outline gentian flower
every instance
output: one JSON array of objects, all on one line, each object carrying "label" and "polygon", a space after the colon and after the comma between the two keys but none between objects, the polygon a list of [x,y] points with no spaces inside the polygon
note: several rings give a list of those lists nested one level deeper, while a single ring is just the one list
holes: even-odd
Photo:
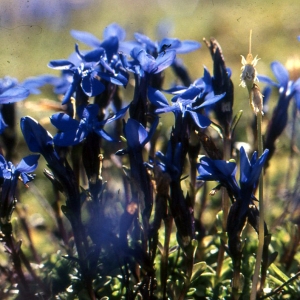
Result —
[{"label": "gentian flower", "polygon": [[220,95],[215,96],[211,93],[205,95],[203,104],[198,105],[197,103],[198,97],[202,97],[205,90],[202,86],[192,85],[188,88],[184,88],[180,87],[180,89],[176,91],[176,90],[172,91],[177,95],[172,98],[173,105],[169,105],[168,101],[164,95],[158,90],[151,88],[148,89],[148,95],[150,102],[158,108],[154,111],[158,114],[162,113],[173,112],[176,119],[179,113],[184,118],[190,118],[195,125],[200,128],[205,128],[209,126],[211,122],[207,117],[197,111],[197,110],[211,105],[215,103],[224,97],[225,93]]},{"label": "gentian flower", "polygon": [[112,23],[106,27],[103,32],[103,41],[101,42],[97,37],[92,34],[88,32],[81,31],[75,30],[71,30],[72,37],[81,42],[93,48],[104,48],[106,52],[107,56],[107,62],[109,63],[115,54],[116,55],[119,51],[128,54],[134,46],[136,46],[139,44],[136,42],[125,42],[126,32],[123,28],[116,23]]},{"label": "gentian flower", "polygon": [[17,166],[14,166],[11,162],[7,162],[4,157],[0,154],[0,177],[4,178],[2,186],[2,190],[0,204],[0,212],[1,224],[6,223],[10,221],[11,216],[16,201],[15,198],[18,179],[20,178],[25,185],[34,179],[34,175],[28,174],[35,170],[38,164],[39,155],[30,155],[23,158]]},{"label": "gentian flower", "polygon": [[290,101],[294,96],[296,100],[300,98],[300,78],[295,81],[289,80],[289,74],[286,68],[279,62],[275,61],[276,62],[271,63],[271,68],[278,82],[275,82],[266,76],[258,75],[259,80],[277,88],[279,92],[279,97],[277,105],[274,110],[272,117],[268,125],[265,136],[265,147],[269,149],[270,153],[268,157],[268,161],[271,158],[275,150],[275,141],[281,134],[285,128],[287,124],[288,118],[288,109]]},{"label": "gentian flower", "polygon": [[[2,79],[0,79],[0,105],[3,104],[8,104],[18,102],[23,100],[27,98],[30,94],[29,90],[22,86],[17,83],[19,82],[15,79],[7,76]],[[3,132],[8,126],[6,123],[0,109],[0,134],[4,133]]]},{"label": "gentian flower", "polygon": [[[107,64],[105,60],[105,52],[104,48],[98,48],[84,54],[80,52],[76,44],[75,49],[78,59],[62,60],[58,60],[50,61],[48,65],[51,68],[59,70],[68,71],[69,74],[72,74],[72,82],[65,94],[62,104],[66,104],[77,89],[80,86],[86,95],[90,97],[96,96],[100,94],[105,90],[105,85],[99,80],[101,78],[114,84],[126,86],[127,82],[127,77],[121,72],[118,73]],[[100,69],[100,64],[103,70]]]},{"label": "gentian flower", "polygon": [[258,231],[257,221],[259,213],[253,201],[254,198],[253,193],[257,183],[263,167],[266,162],[269,151],[267,148],[258,159],[256,151],[250,160],[249,159],[243,147],[240,147],[240,185],[238,185],[235,178],[236,170],[236,164],[233,162],[228,162],[221,160],[215,160],[205,157],[201,158],[198,167],[199,176],[197,178],[198,180],[211,181],[217,181],[226,188],[233,203],[228,216],[227,224],[227,228],[229,240],[229,248],[233,257],[239,257],[241,249],[240,244],[240,236],[247,220],[256,231]]},{"label": "gentian flower", "polygon": [[[151,55],[155,58],[161,54],[164,55],[167,53],[167,50],[175,51],[177,55],[178,54],[188,53],[197,50],[202,46],[199,42],[186,40],[185,41],[181,41],[175,38],[163,38],[161,41],[157,42],[152,41],[149,37],[140,33],[135,33],[136,40],[140,43],[147,53]],[[186,68],[184,66],[181,60],[177,58],[175,58],[172,63],[171,66],[176,75],[179,77],[186,86],[190,85],[191,81]],[[156,86],[156,88],[160,89],[160,86]]]},{"label": "gentian flower", "polygon": [[2,79],[0,79],[0,104],[5,104],[18,102],[23,100],[27,98],[30,94],[29,90],[25,87],[18,83],[17,79],[7,76]]},{"label": "gentian flower", "polygon": [[83,141],[90,132],[94,132],[105,139],[109,141],[115,141],[111,136],[104,131],[103,126],[116,120],[124,116],[128,108],[128,106],[122,109],[112,117],[109,118],[102,121],[98,121],[98,115],[99,109],[98,105],[94,104],[90,104],[83,109],[82,113],[80,113],[81,120],[79,121],[70,117],[70,116],[64,113],[58,113],[51,116],[50,120],[53,125],[61,131],[55,135],[53,141],[55,145],[60,146],[66,146],[75,145]]},{"label": "gentian flower", "polygon": [[145,145],[149,142],[155,131],[158,124],[159,120],[157,117],[152,124],[151,128],[148,133],[144,126],[134,119],[130,118],[129,118],[125,124],[124,122],[124,134],[127,141],[127,149],[125,149],[117,151],[116,155],[123,155],[128,153],[129,152],[141,152]]},{"label": "gentian flower", "polygon": [[179,39],[175,38],[165,38],[158,42],[154,42],[148,37],[147,36],[140,33],[135,33],[134,36],[137,41],[144,46],[147,52],[153,55],[157,55],[159,53],[163,53],[167,50],[165,49],[171,50],[175,50],[177,54],[182,54],[191,52],[196,50],[200,48],[201,44],[198,42],[189,40],[181,41]]},{"label": "gentian flower", "polygon": [[[20,123],[21,130],[24,138],[30,151],[39,153],[43,155],[47,163],[47,165],[54,174],[49,177],[46,171],[46,176],[53,182],[60,185],[57,185],[65,192],[67,197],[66,204],[70,211],[78,216],[80,213],[80,205],[81,207],[79,187],[74,173],[70,166],[64,157],[60,157],[56,151],[53,144],[53,140],[51,134],[40,125],[34,118],[28,117],[22,117]],[[67,217],[71,217],[68,214]]]},{"label": "gentian flower", "polygon": [[229,193],[229,195],[237,197],[239,194],[239,187],[236,180],[235,175],[236,175],[237,167],[235,162],[220,160],[215,160],[208,157],[202,157],[200,160],[200,164],[198,164],[198,171],[199,175],[196,180],[211,181],[215,181],[219,182],[222,186],[226,187]]},{"label": "gentian flower", "polygon": [[180,163],[181,159],[180,158],[182,145],[179,142],[175,147],[175,149],[174,154],[172,150],[173,148],[170,142],[168,142],[168,145],[167,150],[165,156],[161,151],[157,151],[155,155],[162,162],[156,162],[157,165],[161,168],[163,172],[167,172],[170,175],[171,179],[175,181],[180,179],[183,167]]},{"label": "gentian flower", "polygon": [[176,50],[168,50],[163,53],[161,53],[155,58],[149,54],[143,49],[139,47],[134,47],[130,54],[134,60],[127,63],[129,64],[128,70],[138,74],[143,77],[145,73],[151,74],[155,74],[159,73],[171,65],[175,59],[176,55]]},{"label": "gentian flower", "polygon": [[258,159],[257,157],[257,152],[254,152],[250,161],[244,148],[242,146],[240,149],[240,187],[237,182],[235,178],[237,168],[235,162],[220,160],[214,160],[207,157],[202,157],[200,160],[200,164],[198,164],[198,171],[199,175],[197,178],[198,180],[211,181],[217,181],[225,187],[226,187],[230,195],[232,195],[236,201],[241,201],[245,202],[250,203],[252,198],[252,193],[255,187],[261,173],[263,166],[266,162],[269,151],[267,148]]},{"label": "gentian flower", "polygon": [[30,151],[33,152],[40,153],[44,156],[49,152],[53,152],[53,142],[51,134],[47,131],[34,119],[30,117],[22,117],[20,123],[21,131]]}]

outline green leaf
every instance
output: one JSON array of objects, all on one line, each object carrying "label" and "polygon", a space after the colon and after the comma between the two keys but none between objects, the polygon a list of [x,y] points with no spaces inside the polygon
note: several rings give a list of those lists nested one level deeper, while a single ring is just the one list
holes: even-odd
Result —
[{"label": "green leaf", "polygon": [[289,277],[278,268],[275,264],[271,264],[270,267],[271,271],[272,269],[274,273],[275,272],[276,275],[280,277],[283,281],[282,283],[288,281],[289,279]]},{"label": "green leaf", "polygon": [[221,139],[223,139],[223,129],[217,124],[213,122],[210,124],[210,127],[214,129],[216,132],[217,130],[217,132]]},{"label": "green leaf", "polygon": [[206,262],[199,262],[193,265],[193,269],[191,278],[191,282],[192,282],[198,278],[207,268],[207,266]]}]

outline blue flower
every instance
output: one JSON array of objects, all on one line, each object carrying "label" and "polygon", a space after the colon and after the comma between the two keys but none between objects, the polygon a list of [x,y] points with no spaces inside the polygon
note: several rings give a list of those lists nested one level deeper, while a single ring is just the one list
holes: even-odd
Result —
[{"label": "blue flower", "polygon": [[[54,60],[49,62],[48,66],[51,68],[64,71],[67,75],[71,76],[71,84],[68,84],[69,77],[67,77],[59,84],[64,88],[65,92],[62,104],[66,104],[70,98],[76,91],[78,87],[81,87],[85,94],[90,97],[96,96],[102,93],[105,89],[105,85],[100,80],[101,78],[114,84],[126,86],[128,79],[125,73],[120,68],[116,61],[114,64],[115,70],[107,63],[105,57],[106,53],[104,48],[98,48],[84,53],[80,52],[77,43],[74,48],[78,59],[72,56],[69,60]],[[65,84],[68,85],[68,89],[65,88]]]},{"label": "blue flower", "polygon": [[236,180],[235,175],[236,175],[237,167],[235,162],[220,160],[214,160],[208,157],[202,157],[200,160],[200,164],[198,164],[198,171],[199,175],[196,180],[211,181],[215,181],[219,182],[222,186],[226,187],[229,192],[229,195],[237,197],[239,194],[239,187]]},{"label": "blue flower", "polygon": [[[173,105],[169,105],[168,101],[164,95],[158,90],[148,87],[148,95],[150,102],[158,108],[154,111],[158,114],[162,113],[173,112],[176,119],[179,113],[185,118],[190,118],[197,127],[201,128],[205,128],[209,126],[212,122],[207,117],[196,111],[202,108],[209,106],[215,103],[224,97],[225,93],[220,95],[215,96],[212,92],[205,95],[206,90],[200,85],[196,85],[192,84],[189,88],[183,87],[178,88],[171,91],[177,95],[172,98]],[[198,106],[197,102],[200,97],[204,97],[204,102]]]},{"label": "blue flower", "polygon": [[279,62],[275,61],[271,63],[271,68],[275,77],[277,81],[277,82],[274,81],[268,77],[263,75],[258,75],[258,79],[261,81],[278,88],[280,94],[284,94],[289,99],[293,97],[295,93],[299,93],[300,85],[300,79],[293,81],[289,79],[289,73],[287,69]]},{"label": "blue flower", "polygon": [[54,69],[68,71],[72,74],[72,80],[71,85],[69,85],[68,89],[65,94],[63,99],[62,104],[66,104],[72,96],[76,91],[80,85],[82,89],[86,95],[90,96],[95,96],[103,92],[105,88],[103,84],[96,77],[97,74],[93,68],[93,65],[89,63],[87,64],[82,63],[78,66],[74,65],[71,61],[65,60],[57,60],[49,62],[48,66]]},{"label": "blue flower", "polygon": [[154,42],[148,37],[147,36],[140,33],[135,33],[134,36],[137,41],[144,46],[147,52],[153,54],[153,55],[157,55],[157,53],[163,53],[167,50],[166,49],[170,50],[174,50],[179,54],[188,53],[196,50],[200,48],[201,44],[198,42],[189,40],[181,41],[179,39],[175,38],[165,38],[158,42]]},{"label": "blue flower", "polygon": [[35,171],[38,164],[39,155],[30,155],[23,158],[17,166],[14,166],[11,162],[7,162],[4,157],[0,154],[0,177],[4,178],[2,186],[2,190],[0,204],[0,213],[1,223],[5,223],[9,222],[15,203],[15,197],[17,184],[19,177],[25,185],[34,179],[34,175],[28,173]]},{"label": "blue flower", "polygon": [[0,154],[0,177],[5,178],[3,179],[17,180],[20,176],[24,184],[26,184],[34,179],[34,176],[28,173],[32,172],[36,169],[40,155],[30,155],[23,158],[18,165],[14,166],[11,162],[7,162],[4,157]]},{"label": "blue flower", "polygon": [[174,62],[176,55],[176,50],[168,50],[163,53],[161,53],[155,58],[149,54],[143,49],[139,47],[134,47],[130,54],[134,60],[128,62],[128,66],[127,69],[132,72],[136,73],[143,77],[145,73],[152,74],[156,74],[161,72],[168,67]]},{"label": "blue flower", "polygon": [[237,167],[235,162],[229,162],[222,160],[214,160],[207,157],[202,157],[200,160],[200,164],[198,164],[198,171],[199,175],[197,178],[198,180],[211,181],[217,181],[225,187],[226,187],[230,195],[232,195],[236,200],[245,203],[246,208],[252,201],[252,194],[268,156],[269,151],[267,148],[258,159],[256,151],[252,156],[250,161],[243,147],[240,147],[240,187],[237,183],[235,178],[236,172]]},{"label": "blue flower", "polygon": [[116,120],[124,116],[128,108],[128,106],[122,109],[112,117],[102,121],[98,121],[97,115],[98,117],[99,107],[95,104],[91,104],[84,108],[80,114],[81,120],[79,121],[70,117],[69,115],[63,113],[59,113],[52,115],[50,119],[52,124],[61,131],[53,137],[53,141],[55,145],[60,146],[66,146],[75,145],[83,141],[90,132],[94,132],[105,139],[109,141],[116,141],[104,131],[103,126]]},{"label": "blue flower", "polygon": [[172,146],[171,142],[169,140],[167,150],[165,156],[161,151],[157,151],[155,155],[160,161],[155,163],[160,167],[163,172],[167,172],[170,176],[170,178],[174,181],[180,180],[180,177],[182,172],[183,166],[181,165],[182,145],[183,144],[179,143],[175,146],[175,150]]},{"label": "blue flower", "polygon": [[[30,92],[28,89],[18,83],[17,79],[7,76],[2,79],[0,79],[0,105],[3,104],[8,104],[17,102],[21,101],[25,99],[29,96]],[[0,109],[0,134],[4,133],[2,132],[9,126],[6,124]]]},{"label": "blue flower", "polygon": [[254,198],[253,193],[267,158],[269,151],[266,149],[258,159],[256,151],[250,160],[249,159],[243,147],[240,147],[240,187],[237,183],[235,178],[236,170],[236,166],[235,162],[228,162],[221,160],[213,160],[207,157],[201,158],[198,168],[199,175],[196,179],[207,181],[217,181],[226,188],[233,203],[230,209],[227,221],[228,243],[230,252],[233,259],[238,259],[241,252],[241,247],[240,236],[247,220],[256,231],[258,231],[258,226],[259,212],[253,201]]},{"label": "blue flower", "polygon": [[48,154],[53,152],[53,142],[51,134],[47,131],[34,119],[28,116],[26,117],[22,117],[20,123],[21,130],[24,138],[27,144],[29,149],[31,152],[40,153],[44,156]]},{"label": "blue flower", "polygon": [[291,100],[294,96],[297,104],[299,104],[300,94],[300,77],[295,81],[289,80],[289,74],[286,68],[279,62],[276,61],[271,63],[271,68],[277,81],[275,82],[266,76],[259,75],[258,78],[269,85],[274,86],[278,89],[279,93],[279,97],[278,102],[273,112],[272,117],[268,125],[265,136],[265,147],[269,149],[270,153],[268,159],[269,160],[272,156],[275,150],[275,141],[281,134],[285,128],[287,124],[288,120],[288,108]]},{"label": "blue flower", "polygon": [[71,30],[72,37],[81,42],[93,48],[104,48],[106,52],[107,56],[107,61],[110,62],[114,55],[115,55],[120,51],[128,54],[133,47],[138,45],[138,43],[130,42],[125,42],[126,32],[123,28],[116,23],[112,23],[106,27],[103,32],[103,41],[101,42],[97,37],[92,34],[88,32],[81,31],[75,30]]},{"label": "blue flower", "polygon": [[29,96],[30,93],[28,89],[19,84],[16,79],[8,77],[4,77],[3,79],[0,79],[0,104],[4,104],[13,103],[21,101],[25,99]]},{"label": "blue flower", "polygon": [[125,149],[117,151],[116,155],[123,155],[131,151],[132,152],[141,152],[145,145],[149,142],[153,135],[155,131],[158,124],[159,120],[157,117],[152,124],[151,128],[148,133],[144,126],[134,119],[133,118],[129,118],[125,124],[124,122],[124,134],[127,141],[127,149]]}]

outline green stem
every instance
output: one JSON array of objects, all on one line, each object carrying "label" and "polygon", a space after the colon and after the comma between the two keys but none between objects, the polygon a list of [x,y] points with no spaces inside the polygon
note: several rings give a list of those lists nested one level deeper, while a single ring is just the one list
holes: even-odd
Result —
[{"label": "green stem", "polygon": [[[259,279],[259,274],[262,258],[264,242],[264,217],[263,194],[263,175],[261,175],[259,181],[259,240],[257,252],[255,268],[253,278],[253,280],[250,300],[254,300],[256,299],[257,291],[257,287]],[[262,131],[261,129],[262,125],[262,113],[260,110],[257,115],[257,126],[258,148],[258,155],[261,156],[263,152]],[[263,287],[259,287],[260,290]]]}]

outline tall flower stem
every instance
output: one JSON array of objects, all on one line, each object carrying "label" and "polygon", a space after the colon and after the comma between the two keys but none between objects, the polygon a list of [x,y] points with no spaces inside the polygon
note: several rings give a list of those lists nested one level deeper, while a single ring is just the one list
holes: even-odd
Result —
[{"label": "tall flower stem", "polygon": [[[261,174],[259,181],[259,242],[257,252],[256,261],[253,279],[251,294],[251,300],[255,300],[256,298],[257,290],[257,286],[259,278],[259,274],[262,258],[264,242],[264,214],[263,191],[263,174]],[[257,112],[257,131],[258,151],[258,155],[261,156],[263,152],[262,129],[261,130],[262,124],[262,111]],[[260,289],[262,288],[261,286]]]}]

